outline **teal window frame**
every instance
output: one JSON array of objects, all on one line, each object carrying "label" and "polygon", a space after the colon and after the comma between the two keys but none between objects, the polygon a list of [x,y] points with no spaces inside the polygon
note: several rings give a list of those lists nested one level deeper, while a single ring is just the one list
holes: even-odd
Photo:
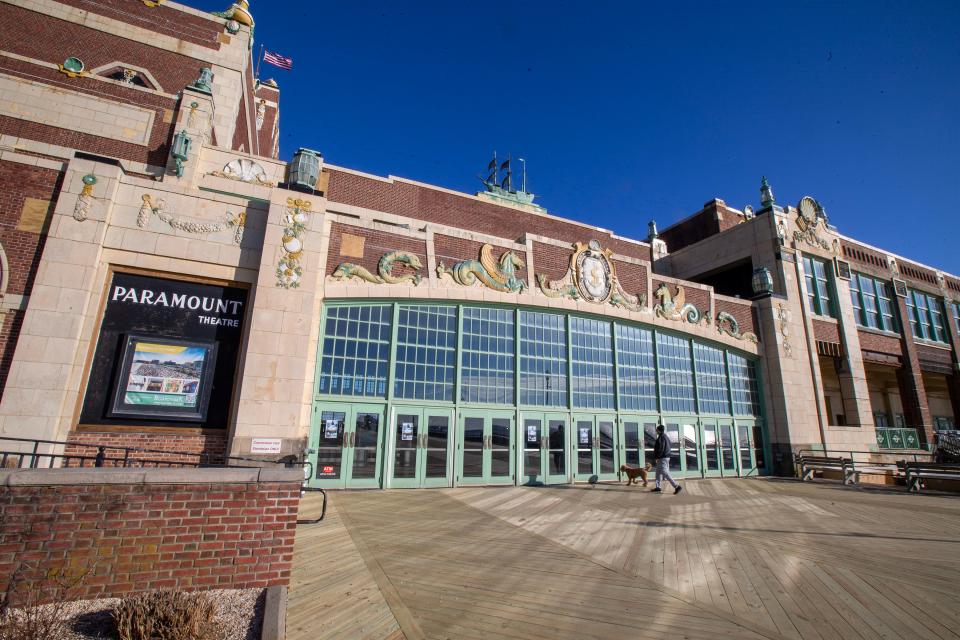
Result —
[{"label": "teal window frame", "polygon": [[[397,337],[395,343],[396,351],[394,359],[394,397],[399,399],[448,402],[452,402],[454,397],[459,306],[454,305],[425,303],[421,304],[400,304],[397,308]],[[426,319],[426,326],[410,322],[411,318]]]},{"label": "teal window frame", "polygon": [[506,405],[514,403],[516,382],[516,310],[506,308],[463,306],[461,310],[461,331],[462,341],[460,355],[460,401],[468,403]]},{"label": "teal window frame", "polygon": [[571,349],[570,357],[573,373],[571,380],[573,408],[578,409],[615,409],[615,394],[616,382],[614,370],[612,322],[577,316],[571,316],[569,329]]},{"label": "teal window frame", "polygon": [[864,274],[853,272],[850,282],[851,301],[854,308],[856,320],[858,326],[890,332],[899,332],[899,327],[896,321],[891,284]]},{"label": "teal window frame", "polygon": [[952,302],[950,306],[951,307],[955,330],[956,334],[960,336],[960,303],[956,302]]},{"label": "teal window frame", "polygon": [[832,263],[811,256],[803,255],[803,262],[807,291],[807,302],[808,310],[815,315],[835,317],[834,302],[833,304]]},{"label": "teal window frame", "polygon": [[915,339],[918,339],[945,344],[948,340],[947,336],[942,302],[934,296],[912,289],[908,289],[906,304],[910,318],[910,323]]},{"label": "teal window frame", "polygon": [[[317,357],[315,396],[318,401],[377,399],[392,402],[497,407],[527,410],[535,407],[577,411],[616,411],[634,413],[724,416],[762,418],[756,357],[720,344],[644,324],[572,313],[477,303],[428,301],[332,300],[325,302]],[[502,375],[502,392],[484,400],[461,392],[462,386],[470,386],[466,370],[475,365],[474,353],[503,358],[502,362],[489,361],[479,368]],[[553,386],[546,389],[524,384],[523,360],[549,362]],[[575,403],[573,374],[579,363],[601,368],[600,376],[577,374],[585,380],[578,393],[600,393],[606,400]],[[335,357],[373,362],[373,366],[350,367],[347,386],[330,384],[335,372],[341,382],[345,367],[333,368]],[[471,324],[486,314],[502,323],[502,330],[492,331],[482,323]],[[404,393],[404,384],[424,384],[424,392]],[[503,342],[493,345],[472,339],[486,334]],[[434,310],[426,319],[411,321],[409,314]],[[424,349],[441,355],[421,358],[411,349]],[[444,385],[444,393],[426,392],[426,384]],[[364,318],[374,318],[375,329],[360,330]],[[359,344],[348,349],[346,341],[370,343],[362,353]],[[442,374],[425,375],[430,367],[443,369]],[[533,370],[532,374],[543,388],[543,374]],[[429,320],[432,315],[445,319],[442,326]],[[523,393],[532,389],[541,395],[524,398]],[[352,380],[358,373],[375,379]],[[403,369],[410,366],[419,367],[412,375]],[[443,340],[431,340],[427,334],[442,335]],[[338,340],[343,344],[338,351],[334,346]]]}]

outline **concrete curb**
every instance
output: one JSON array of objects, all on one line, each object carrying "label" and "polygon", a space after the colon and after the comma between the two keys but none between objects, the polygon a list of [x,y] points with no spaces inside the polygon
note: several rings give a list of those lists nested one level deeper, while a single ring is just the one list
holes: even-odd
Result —
[{"label": "concrete curb", "polygon": [[302,483],[303,473],[301,468],[127,468],[88,468],[29,469],[0,470],[0,486],[102,485],[127,484],[221,484],[279,482]]},{"label": "concrete curb", "polygon": [[261,635],[261,640],[285,640],[285,624],[288,589],[286,585],[267,586]]}]

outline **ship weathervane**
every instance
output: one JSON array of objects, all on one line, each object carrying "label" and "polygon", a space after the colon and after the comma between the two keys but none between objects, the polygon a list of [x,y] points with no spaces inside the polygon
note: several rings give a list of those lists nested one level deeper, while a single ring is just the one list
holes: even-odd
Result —
[{"label": "ship weathervane", "polygon": [[526,162],[524,158],[519,158],[515,160],[521,164],[521,184],[519,189],[515,189],[513,183],[513,158],[509,154],[506,160],[499,162],[495,150],[493,156],[488,165],[486,178],[478,177],[484,185],[486,190],[477,195],[496,201],[524,205],[539,209],[543,208],[533,203],[536,194],[527,191]]}]

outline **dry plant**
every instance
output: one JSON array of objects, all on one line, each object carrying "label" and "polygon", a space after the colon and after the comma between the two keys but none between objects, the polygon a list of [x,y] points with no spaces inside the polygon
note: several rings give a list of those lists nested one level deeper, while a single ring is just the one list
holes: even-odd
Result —
[{"label": "dry plant", "polygon": [[118,635],[120,640],[214,640],[220,636],[215,622],[216,606],[206,595],[198,593],[187,593],[179,591],[158,591],[125,598],[115,607],[112,613]]},{"label": "dry plant", "polygon": [[92,569],[89,567],[81,571],[70,571],[62,569],[48,571],[44,579],[40,581],[27,581],[23,576],[29,569],[28,564],[21,562],[11,576],[5,592],[0,595],[0,640],[49,640],[60,637],[67,627],[66,608],[69,601],[73,599],[72,592]]}]

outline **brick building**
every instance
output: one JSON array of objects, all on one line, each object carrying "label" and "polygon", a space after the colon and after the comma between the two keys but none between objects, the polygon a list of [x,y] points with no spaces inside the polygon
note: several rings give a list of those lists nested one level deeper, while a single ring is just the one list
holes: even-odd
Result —
[{"label": "brick building", "polygon": [[475,196],[399,178],[374,176],[328,164],[319,154],[303,150],[289,163],[278,160],[279,88],[254,79],[250,52],[253,21],[246,1],[213,15],[163,0],[0,0],[0,172],[6,188],[0,198],[0,387],[0,436],[71,444],[98,443],[178,452],[269,456],[308,453],[315,486],[438,486],[616,479],[620,463],[641,464],[658,421],[673,435],[673,466],[680,476],[741,475],[782,471],[796,451],[809,447],[886,452],[933,442],[935,429],[954,429],[960,398],[958,379],[960,279],[856,241],[840,232],[813,197],[780,207],[765,181],[756,212],[713,200],[688,218],[638,241],[549,213],[523,192],[492,183]]}]

